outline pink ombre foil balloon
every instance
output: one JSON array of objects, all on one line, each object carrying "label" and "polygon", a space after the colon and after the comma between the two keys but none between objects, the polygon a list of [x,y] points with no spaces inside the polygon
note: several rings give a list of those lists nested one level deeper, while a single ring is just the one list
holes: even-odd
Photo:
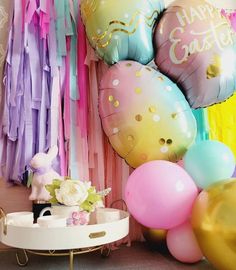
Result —
[{"label": "pink ombre foil balloon", "polygon": [[144,163],[151,160],[167,160],[175,162],[181,159],[187,150],[194,141],[196,133],[196,122],[188,103],[179,89],[173,82],[156,70],[133,61],[122,61],[117,64],[112,66],[106,73],[102,79],[100,86],[100,93],[99,108],[104,130],[109,139],[113,147],[120,156],[124,158],[129,165],[135,168]]},{"label": "pink ombre foil balloon", "polygon": [[176,82],[183,92],[192,108],[206,107],[210,105],[224,101],[232,95],[236,88],[236,36],[228,20],[215,8],[210,4],[202,0],[175,0],[167,9],[163,15],[155,31],[154,42],[156,49],[156,56],[155,61],[160,71]]}]

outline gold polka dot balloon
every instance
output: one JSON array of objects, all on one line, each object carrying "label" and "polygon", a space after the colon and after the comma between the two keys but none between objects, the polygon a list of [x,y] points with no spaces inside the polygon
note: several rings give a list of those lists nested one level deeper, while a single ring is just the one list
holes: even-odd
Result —
[{"label": "gold polka dot balloon", "polygon": [[130,61],[121,61],[110,68],[104,76],[100,85],[100,93],[99,108],[104,130],[111,144],[117,153],[126,160],[129,165],[135,168],[144,163],[153,160],[167,160],[175,162],[181,159],[188,148],[194,141],[196,134],[196,122],[191,110],[185,98],[177,86],[160,72],[136,62]]}]

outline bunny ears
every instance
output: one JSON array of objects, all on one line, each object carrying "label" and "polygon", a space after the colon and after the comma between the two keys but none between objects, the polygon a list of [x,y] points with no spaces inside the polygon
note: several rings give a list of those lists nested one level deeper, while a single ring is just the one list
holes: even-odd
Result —
[{"label": "bunny ears", "polygon": [[57,156],[58,152],[58,147],[59,146],[55,145],[50,148],[49,149],[47,153],[48,157],[52,160]]}]

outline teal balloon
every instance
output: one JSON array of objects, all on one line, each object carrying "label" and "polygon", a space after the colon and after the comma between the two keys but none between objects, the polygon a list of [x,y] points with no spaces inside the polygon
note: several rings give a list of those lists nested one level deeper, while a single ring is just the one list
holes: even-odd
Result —
[{"label": "teal balloon", "polygon": [[217,182],[221,181],[225,179],[229,179],[233,175],[235,167],[235,160],[234,155],[228,146],[218,141],[207,140],[197,143],[190,148],[186,153],[183,159],[184,161],[184,169],[188,172],[195,182],[198,187],[203,189]]}]

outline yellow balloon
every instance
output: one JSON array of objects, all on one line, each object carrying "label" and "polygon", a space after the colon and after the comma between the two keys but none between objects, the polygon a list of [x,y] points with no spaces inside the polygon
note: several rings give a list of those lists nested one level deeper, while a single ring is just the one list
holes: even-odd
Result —
[{"label": "yellow balloon", "polygon": [[158,249],[165,250],[163,251],[167,250],[166,242],[167,230],[157,229],[153,229],[142,226],[142,230],[143,236],[148,244],[153,248]]},{"label": "yellow balloon", "polygon": [[192,217],[192,226],[202,251],[205,257],[219,270],[236,270],[236,179],[230,179],[218,183],[201,192],[197,199],[193,208]]}]

